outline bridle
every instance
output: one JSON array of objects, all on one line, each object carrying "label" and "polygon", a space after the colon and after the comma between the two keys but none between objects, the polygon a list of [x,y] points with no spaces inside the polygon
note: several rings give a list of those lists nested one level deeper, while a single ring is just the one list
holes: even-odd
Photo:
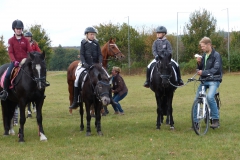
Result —
[{"label": "bridle", "polygon": [[[121,52],[118,47],[115,43],[113,44],[108,42],[109,46],[108,44],[109,51],[111,51],[114,55],[116,59],[117,55],[121,53]],[[115,52],[111,49],[110,45],[111,47],[112,45],[116,47],[117,48],[119,52]]]},{"label": "bridle", "polygon": [[109,86],[111,84],[107,83],[106,83],[102,81],[98,81],[94,89],[94,93],[99,101],[101,101],[101,97],[104,95],[109,95],[109,92],[104,92],[100,93],[99,90],[99,84],[106,86]]},{"label": "bridle", "polygon": [[[43,86],[43,87],[47,87],[51,84],[47,81],[46,80],[46,76],[43,76],[38,78],[34,76],[33,77],[28,73],[24,70],[24,68],[25,64],[19,68],[21,69],[19,70],[23,71],[23,73],[29,77],[32,81],[36,82],[37,86],[40,82]],[[19,81],[14,84],[15,85],[17,85],[20,80],[19,78]],[[41,61],[44,63],[45,63],[45,60]],[[33,61],[30,62],[33,64]],[[33,71],[33,68],[32,69]]]}]

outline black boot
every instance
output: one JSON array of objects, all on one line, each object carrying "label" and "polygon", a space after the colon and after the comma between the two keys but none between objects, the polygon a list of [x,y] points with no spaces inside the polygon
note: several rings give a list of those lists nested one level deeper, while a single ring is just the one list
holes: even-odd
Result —
[{"label": "black boot", "polygon": [[144,87],[149,88],[150,86],[150,77],[151,69],[149,68],[147,68],[146,76],[146,80],[144,84]]},{"label": "black boot", "polygon": [[79,92],[79,91],[78,87],[74,87],[74,99],[72,105],[68,108],[71,109],[76,109],[78,106],[78,97],[80,93]]},{"label": "black boot", "polygon": [[4,101],[6,100],[8,96],[8,91],[7,93],[9,86],[10,80],[9,80],[5,78],[4,81],[4,87],[3,91],[0,92],[0,99]]},{"label": "black boot", "polygon": [[210,127],[214,129],[215,128],[219,128],[220,124],[219,123],[219,119],[214,119],[213,118],[212,123]]},{"label": "black boot", "polygon": [[181,78],[181,75],[179,67],[176,65],[174,65],[175,70],[177,75],[178,83],[179,87],[180,86],[184,85],[184,83]]}]

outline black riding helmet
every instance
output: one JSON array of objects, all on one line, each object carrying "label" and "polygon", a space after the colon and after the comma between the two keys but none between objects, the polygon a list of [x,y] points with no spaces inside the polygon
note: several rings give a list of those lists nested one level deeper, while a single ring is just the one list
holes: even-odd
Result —
[{"label": "black riding helmet", "polygon": [[27,32],[23,35],[26,37],[32,37],[32,33],[31,32]]},{"label": "black riding helmet", "polygon": [[13,31],[15,28],[21,28],[23,31],[24,27],[23,22],[22,21],[17,19],[18,20],[13,21],[12,26]]},{"label": "black riding helmet", "polygon": [[163,26],[158,26],[156,29],[156,33],[163,33],[167,34],[167,29]]},{"label": "black riding helmet", "polygon": [[84,32],[84,34],[91,33],[97,33],[96,29],[92,27],[87,27]]}]

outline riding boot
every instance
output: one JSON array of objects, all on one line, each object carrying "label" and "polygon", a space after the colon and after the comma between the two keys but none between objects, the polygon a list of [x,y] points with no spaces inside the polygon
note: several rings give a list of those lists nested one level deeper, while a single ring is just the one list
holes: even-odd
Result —
[{"label": "riding boot", "polygon": [[9,80],[5,78],[4,81],[4,85],[3,90],[4,91],[0,92],[0,99],[4,101],[7,99],[8,94],[7,90],[8,90],[10,84],[10,80]]},{"label": "riding boot", "polygon": [[146,78],[146,80],[144,84],[144,87],[149,88],[150,86],[150,77],[151,69],[147,67]]},{"label": "riding boot", "polygon": [[74,99],[72,105],[68,108],[71,109],[76,109],[78,106],[78,97],[80,93],[79,92],[79,91],[78,87],[74,87]]},{"label": "riding boot", "polygon": [[179,87],[180,86],[184,85],[184,83],[181,78],[180,70],[178,66],[175,67],[175,68],[177,76],[178,82]]}]

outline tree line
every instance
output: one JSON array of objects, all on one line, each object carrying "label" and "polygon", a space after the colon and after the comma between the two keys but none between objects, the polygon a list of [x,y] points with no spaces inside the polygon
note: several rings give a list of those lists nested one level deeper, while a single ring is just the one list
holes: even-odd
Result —
[{"label": "tree line", "polygon": [[[190,15],[189,20],[184,26],[182,35],[177,35],[173,33],[167,34],[167,38],[171,43],[173,50],[173,59],[179,63],[181,70],[185,73],[189,73],[194,71],[196,66],[196,62],[193,56],[195,53],[202,54],[201,50],[198,43],[201,38],[205,36],[210,37],[212,40],[213,47],[221,54],[223,61],[223,67],[226,72],[230,66],[231,71],[240,71],[240,31],[230,31],[230,53],[228,53],[228,42],[227,33],[221,30],[216,30],[217,20],[211,13],[204,9],[192,12]],[[125,23],[121,24],[112,24],[111,22],[107,24],[101,24],[93,26],[98,30],[97,38],[101,47],[111,38],[115,39],[117,45],[126,58],[120,62],[121,61],[109,61],[109,68],[115,65],[120,67],[124,70],[128,70],[128,55],[130,55],[130,70],[140,69],[144,70],[149,62],[153,59],[152,50],[152,45],[156,37],[155,28],[147,28],[145,25],[140,28],[134,28]],[[23,32],[30,31],[33,33],[33,39],[37,41],[41,50],[45,50],[48,70],[66,70],[70,63],[79,59],[78,57],[80,53],[80,46],[77,48],[65,48],[60,45],[57,47],[51,47],[51,41],[45,29],[36,24],[25,30]],[[0,38],[0,57],[1,55],[0,65],[9,62],[7,51],[7,48],[4,44],[3,35]],[[130,53],[128,53],[128,42],[130,46]]]}]

